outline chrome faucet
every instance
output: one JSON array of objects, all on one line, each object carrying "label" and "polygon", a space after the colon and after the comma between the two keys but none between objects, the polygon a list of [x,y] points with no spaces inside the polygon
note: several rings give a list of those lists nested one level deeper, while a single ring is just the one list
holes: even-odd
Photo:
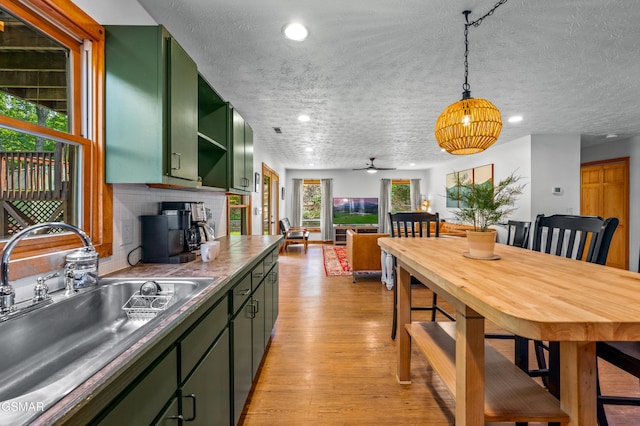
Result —
[{"label": "chrome faucet", "polygon": [[90,238],[87,234],[76,226],[61,222],[46,222],[28,227],[15,234],[6,244],[2,253],[0,268],[0,315],[5,315],[15,310],[15,290],[9,283],[9,262],[12,252],[18,243],[25,237],[34,231],[45,228],[63,228],[71,231],[77,234],[81,239],[87,251],[94,251]]}]

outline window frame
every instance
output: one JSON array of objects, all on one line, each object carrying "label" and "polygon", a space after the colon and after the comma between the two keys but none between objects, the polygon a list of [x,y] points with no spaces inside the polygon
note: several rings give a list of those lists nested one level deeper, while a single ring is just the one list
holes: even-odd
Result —
[{"label": "window frame", "polygon": [[[249,194],[226,193],[225,200],[227,208],[227,228],[226,235],[231,236],[231,208],[237,208],[241,209],[245,211],[246,224],[247,230],[247,234],[240,234],[243,235],[252,235],[252,217],[251,213],[252,207],[252,198]],[[244,203],[245,204],[231,204],[229,198],[233,196],[239,196]]]},{"label": "window frame", "polygon": [[[69,125],[68,133],[58,131],[5,116],[0,116],[0,126],[82,146],[79,158],[82,166],[78,181],[81,209],[79,216],[83,229],[91,238],[92,242],[100,257],[113,255],[113,212],[112,187],[104,182],[104,111],[103,107],[104,91],[104,28],[71,2],[60,0],[5,0],[2,5],[5,10],[70,49],[70,76]],[[35,257],[44,254],[50,254],[80,246],[80,239],[73,232],[64,234],[33,237],[23,240],[14,252],[14,259]],[[50,261],[45,257],[33,262],[16,262],[17,276],[31,275],[51,269]],[[91,71],[87,79],[89,85],[84,95],[82,86],[83,58],[90,60]],[[91,44],[88,58],[83,55],[88,40]],[[89,137],[82,134],[83,123],[90,122],[90,127],[85,127]],[[1,241],[0,247],[4,247],[7,241]],[[83,102],[86,95],[90,103]]]}]

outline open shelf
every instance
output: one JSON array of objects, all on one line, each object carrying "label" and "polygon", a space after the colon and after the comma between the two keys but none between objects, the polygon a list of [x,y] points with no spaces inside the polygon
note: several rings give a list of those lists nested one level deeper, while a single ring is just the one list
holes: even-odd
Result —
[{"label": "open shelf", "polygon": [[[485,342],[485,422],[559,422],[565,424],[569,422],[569,416],[560,409],[558,400],[489,344]],[[456,322],[414,322],[405,326],[411,337],[428,359],[430,364],[438,373],[454,397],[456,393],[455,337]]]}]

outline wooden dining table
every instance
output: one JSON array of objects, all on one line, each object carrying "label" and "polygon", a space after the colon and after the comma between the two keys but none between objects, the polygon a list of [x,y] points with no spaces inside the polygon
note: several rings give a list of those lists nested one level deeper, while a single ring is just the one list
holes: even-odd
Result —
[{"label": "wooden dining table", "polygon": [[[596,341],[640,341],[640,274],[627,271],[500,244],[496,245],[497,260],[481,260],[464,257],[468,242],[463,238],[442,238],[379,238],[379,246],[395,257],[398,291],[398,337],[397,378],[400,383],[410,383],[412,339],[417,343],[450,387],[456,399],[455,412],[456,425],[481,425],[488,421],[549,421],[572,425],[596,425]],[[559,342],[560,352],[559,374],[560,379],[559,402],[528,376],[511,379],[506,372],[509,368],[485,341],[485,324],[487,320],[513,334],[531,339]],[[433,323],[411,323],[410,297],[411,275],[453,305],[456,311],[456,321],[437,327]],[[558,407],[545,417],[536,417],[547,403]],[[529,398],[529,394],[537,393],[536,387],[544,391],[539,397]],[[444,366],[449,362],[454,370],[450,375]],[[505,408],[504,402],[523,406]]]}]

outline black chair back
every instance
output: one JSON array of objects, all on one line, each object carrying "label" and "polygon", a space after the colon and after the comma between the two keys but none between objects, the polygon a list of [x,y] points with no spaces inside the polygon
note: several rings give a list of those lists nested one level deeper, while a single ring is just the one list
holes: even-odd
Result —
[{"label": "black chair back", "polygon": [[619,222],[618,218],[611,218],[605,219],[595,216],[555,215],[548,216],[538,215],[536,220],[532,250],[538,251],[603,265],[606,263],[611,240]]},{"label": "black chair back", "polygon": [[283,235],[287,233],[291,227],[290,223],[288,218],[284,218],[279,221],[279,222],[281,234],[283,234]]},{"label": "black chair back", "polygon": [[507,224],[507,228],[508,232],[506,244],[509,245],[524,248],[528,248],[529,244],[529,240],[530,228],[531,222],[525,221],[515,221],[509,220]]},{"label": "black chair back", "polygon": [[396,213],[389,213],[390,227],[390,231],[391,237],[431,237],[430,223],[434,222],[434,231],[435,237],[439,237],[439,232],[440,222],[438,213],[418,212],[400,212]]}]

